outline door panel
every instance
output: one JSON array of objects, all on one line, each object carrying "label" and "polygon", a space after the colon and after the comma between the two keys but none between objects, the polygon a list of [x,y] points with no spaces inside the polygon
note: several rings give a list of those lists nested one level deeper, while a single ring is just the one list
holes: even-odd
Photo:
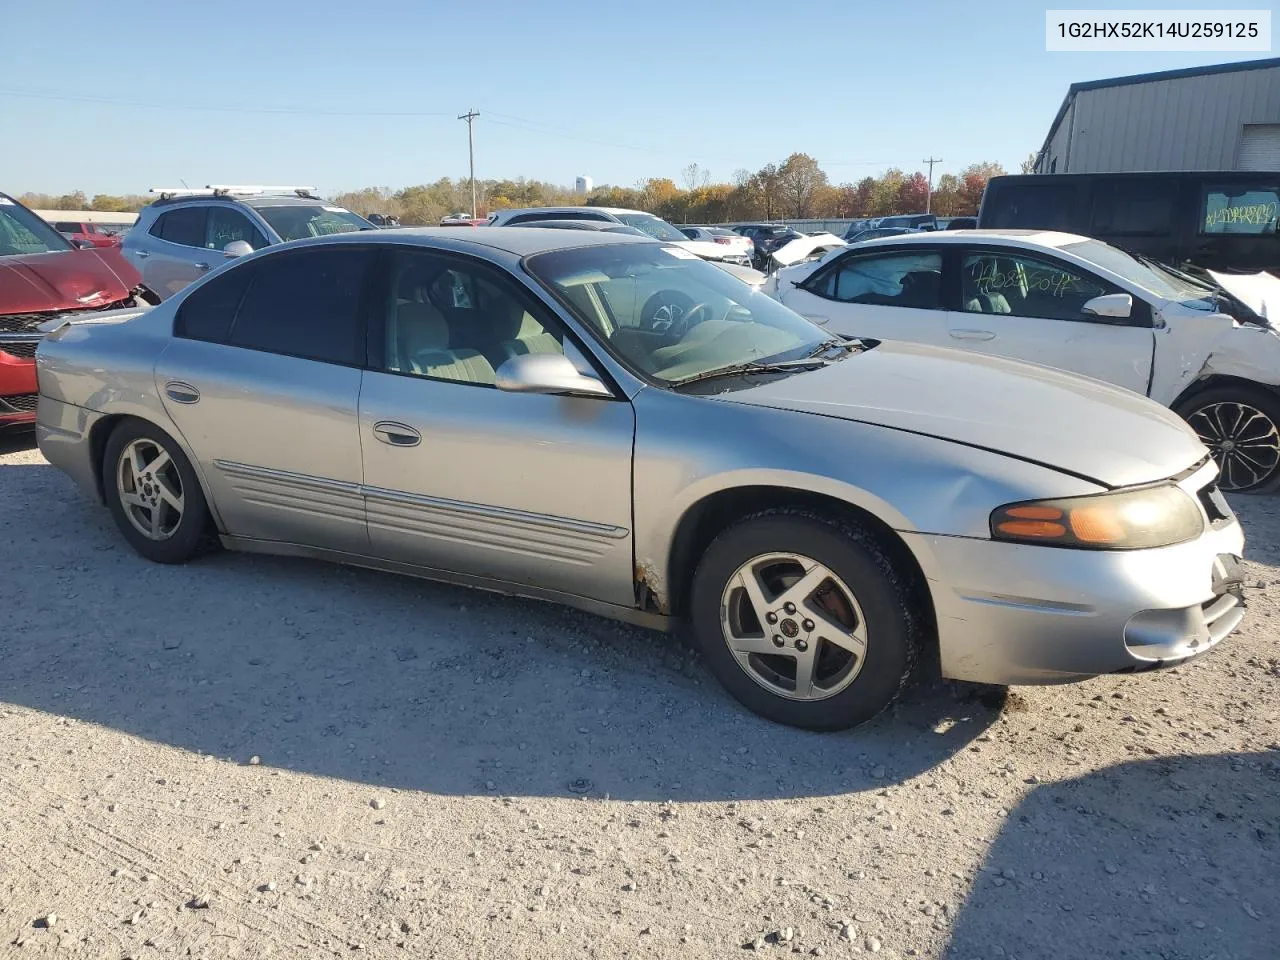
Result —
[{"label": "door panel", "polygon": [[510,393],[471,384],[365,371],[359,406],[369,533],[375,556],[567,592],[632,607],[631,462],[635,418],[630,403],[598,399]]},{"label": "door panel", "polygon": [[174,339],[156,364],[156,381],[166,409],[196,455],[229,535],[312,545],[362,554],[369,553],[361,492],[362,470],[357,414],[361,372],[355,368],[196,340]]},{"label": "door panel", "polygon": [[[1043,364],[1075,372],[1146,394],[1151,377],[1154,330],[1149,326],[1134,326],[1091,319],[1080,308],[1091,297],[1120,291],[1112,285],[1078,268],[1047,257],[1025,255],[1015,248],[966,251],[960,262],[960,310],[945,313],[949,345],[962,349]],[[1147,307],[1135,298],[1135,319]]]}]

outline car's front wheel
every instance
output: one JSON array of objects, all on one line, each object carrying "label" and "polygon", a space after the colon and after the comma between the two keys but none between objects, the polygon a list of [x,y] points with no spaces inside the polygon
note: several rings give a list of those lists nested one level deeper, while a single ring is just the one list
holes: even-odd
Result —
[{"label": "car's front wheel", "polygon": [[1241,384],[1211,388],[1177,405],[1174,410],[1187,421],[1211,452],[1220,469],[1219,487],[1226,492],[1270,492],[1280,487],[1280,398],[1266,390]]},{"label": "car's front wheel", "polygon": [[716,678],[744,705],[771,720],[807,729],[832,730],[853,727],[872,718],[896,698],[910,678],[923,638],[920,611],[916,609],[907,573],[897,567],[876,537],[858,523],[800,510],[776,509],[755,514],[724,530],[706,550],[695,574],[689,607],[695,638]]},{"label": "car's front wheel", "polygon": [[174,440],[157,427],[141,420],[129,419],[121,422],[112,432],[105,446],[102,467],[103,492],[119,530],[138,553],[150,560],[161,563],[184,563],[197,555],[206,544],[209,519],[208,508],[198,481],[189,462]]}]

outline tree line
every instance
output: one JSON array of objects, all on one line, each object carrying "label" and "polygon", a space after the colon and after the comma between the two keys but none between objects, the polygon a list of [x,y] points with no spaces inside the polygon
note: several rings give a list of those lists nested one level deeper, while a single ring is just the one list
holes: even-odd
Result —
[{"label": "tree line", "polygon": [[[975,215],[988,179],[1005,172],[998,163],[974,163],[956,174],[943,174],[930,192],[928,180],[922,171],[908,172],[895,168],[852,182],[835,184],[812,156],[795,152],[780,163],[770,163],[756,171],[737,170],[729,182],[713,182],[709,172],[694,162],[682,170],[679,183],[669,178],[647,178],[630,187],[607,185],[596,187],[585,199],[570,187],[528,178],[476,181],[482,214],[511,207],[589,204],[645,210],[675,223],[711,223],[755,220],[860,218],[924,212],[927,206],[940,216]],[[468,179],[443,177],[434,182],[400,188],[368,187],[338,194],[330,199],[359,213],[393,215],[406,225],[436,224],[444,216],[470,210],[471,194]],[[96,195],[89,199],[82,190],[63,195],[24,193],[19,200],[31,208],[137,212],[154,198],[143,195]]]}]

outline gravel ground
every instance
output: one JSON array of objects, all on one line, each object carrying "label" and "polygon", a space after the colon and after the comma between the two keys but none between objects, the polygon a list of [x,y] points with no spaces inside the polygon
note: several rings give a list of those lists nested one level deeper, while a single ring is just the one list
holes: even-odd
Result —
[{"label": "gravel ground", "polygon": [[558,608],[363,571],[224,552],[183,568],[153,566],[133,555],[100,509],[21,440],[0,447],[0,537],[7,562],[0,583],[0,955],[101,958],[398,956],[489,958],[737,957],[743,949],[770,954],[954,958],[1274,958],[1280,950],[1280,664],[1272,630],[1280,589],[1280,500],[1237,499],[1249,536],[1251,610],[1242,629],[1205,660],[1160,674],[1007,692],[949,684],[915,690],[900,707],[857,732],[823,736],[777,727],[743,712],[676,641]]}]

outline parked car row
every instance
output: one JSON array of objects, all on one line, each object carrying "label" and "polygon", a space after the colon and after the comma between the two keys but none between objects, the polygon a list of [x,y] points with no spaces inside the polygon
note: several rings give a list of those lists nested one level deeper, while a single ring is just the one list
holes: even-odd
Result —
[{"label": "parked car row", "polygon": [[[688,623],[711,671],[745,706],[775,720],[817,730],[861,724],[893,701],[925,657],[952,678],[995,683],[1041,683],[1172,666],[1209,651],[1241,622],[1241,528],[1216,486],[1217,469],[1197,436],[1174,413],[1136,393],[1042,366],[899,340],[844,337],[698,258],[678,242],[614,230],[537,227],[462,230],[371,230],[267,244],[221,264],[157,305],[50,321],[39,349],[38,443],[45,457],[107,506],[121,534],[140,555],[164,564],[193,560],[214,533],[226,548],[319,557],[550,600],[663,630]],[[996,243],[969,282],[979,306],[1075,289],[1013,264],[1021,250]],[[895,244],[893,238],[835,252],[818,269],[838,298],[848,276],[886,296],[904,285],[841,260]],[[1115,319],[1172,304],[1117,276],[1093,312]],[[963,235],[954,234],[941,260],[909,269],[913,297],[950,288]]]}]

